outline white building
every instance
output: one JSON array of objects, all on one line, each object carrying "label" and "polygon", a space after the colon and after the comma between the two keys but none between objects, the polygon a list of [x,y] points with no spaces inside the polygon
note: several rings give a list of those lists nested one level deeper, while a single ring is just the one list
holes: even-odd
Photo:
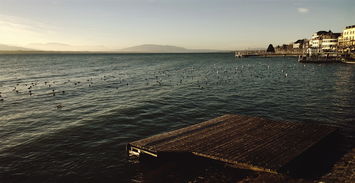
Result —
[{"label": "white building", "polygon": [[309,47],[313,49],[319,49],[321,45],[322,40],[320,39],[320,35],[317,34],[319,33],[316,33],[312,35],[312,37],[309,42]]},{"label": "white building", "polygon": [[337,48],[338,40],[337,36],[333,36],[333,37],[324,38],[322,41],[321,46],[322,51],[325,52],[336,52]]},{"label": "white building", "polygon": [[351,25],[353,26],[347,26],[343,31],[343,33],[341,37],[340,36],[338,40],[339,44],[339,47],[340,51],[345,52],[354,52],[355,50],[355,25]]},{"label": "white building", "polygon": [[338,33],[334,33],[330,31],[318,31],[318,32],[312,35],[312,37],[309,42],[309,46],[308,50],[307,50],[309,54],[328,53],[333,53],[337,51],[338,39],[338,37],[342,34]]},{"label": "white building", "polygon": [[305,39],[301,39],[297,40],[297,41],[293,43],[293,49],[303,49],[308,47],[308,44],[309,40]]},{"label": "white building", "polygon": [[343,38],[346,42],[347,40],[351,41],[354,41],[355,39],[355,25],[351,25],[353,26],[347,26],[345,30],[344,28],[343,34]]}]

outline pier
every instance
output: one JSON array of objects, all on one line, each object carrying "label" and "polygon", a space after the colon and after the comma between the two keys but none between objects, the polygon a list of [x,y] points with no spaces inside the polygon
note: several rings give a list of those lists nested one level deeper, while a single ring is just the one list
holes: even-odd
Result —
[{"label": "pier", "polygon": [[338,63],[355,64],[355,58],[354,54],[347,54],[335,52],[333,53],[325,53],[309,55],[310,54],[304,54],[299,56],[298,61],[302,63]]},{"label": "pier", "polygon": [[180,154],[189,154],[193,156],[201,157],[218,161],[237,168],[273,173],[277,174],[282,172],[284,169],[310,150],[317,146],[336,131],[335,128],[326,126],[296,122],[288,122],[284,121],[280,122],[262,118],[240,115],[230,115],[228,114],[214,119],[193,125],[173,131],[160,134],[136,141],[132,142],[127,145],[127,151],[130,156],[140,156],[144,155],[156,158],[162,157],[173,159]]},{"label": "pier", "polygon": [[302,54],[301,52],[268,52],[265,50],[242,50],[240,51],[235,51],[235,56],[236,58],[253,57],[274,57],[287,56],[291,56],[296,57]]},{"label": "pier", "polygon": [[328,56],[320,55],[316,55],[314,56],[299,56],[298,61],[302,63],[342,63],[342,58],[339,56]]}]

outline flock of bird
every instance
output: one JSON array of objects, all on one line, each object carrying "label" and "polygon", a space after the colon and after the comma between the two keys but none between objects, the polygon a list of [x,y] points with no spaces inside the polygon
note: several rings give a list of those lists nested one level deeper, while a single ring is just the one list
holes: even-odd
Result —
[{"label": "flock of bird", "polygon": [[[97,86],[103,87],[108,86],[111,88],[119,89],[120,87],[133,85],[134,86],[165,86],[172,87],[182,85],[191,86],[195,88],[203,90],[210,86],[215,86],[228,84],[230,85],[234,82],[239,82],[238,78],[255,78],[260,79],[268,77],[275,77],[274,73],[261,71],[259,72],[254,69],[252,65],[237,65],[233,67],[219,67],[214,64],[212,68],[206,68],[205,66],[193,67],[187,67],[175,70],[165,70],[161,69],[157,70],[149,71],[145,73],[134,73],[130,74],[124,73],[119,73],[115,75],[95,76],[88,78],[75,78],[74,80],[70,80],[36,81],[25,83],[17,83],[13,86],[7,86],[11,88],[4,89],[7,91],[2,93],[0,88],[0,102],[4,102],[8,97],[4,96],[22,95],[35,96],[49,96],[64,95],[70,92],[75,92],[75,87],[84,88],[89,88]],[[281,77],[288,77],[288,74],[282,69],[279,75]],[[264,65],[266,70],[270,69],[270,65]],[[61,108],[64,106],[58,103],[57,108]]]},{"label": "flock of bird", "polygon": [[[77,87],[82,86],[86,84],[88,87],[92,87],[94,83],[92,78],[91,78],[84,81],[73,81],[69,80],[62,82],[64,81],[35,81],[27,83],[23,83],[19,82],[9,88],[3,88],[3,89],[8,92],[1,92],[0,90],[0,102],[4,102],[7,97],[5,96],[17,95],[21,95],[21,96],[25,95],[32,96],[55,96],[59,94],[63,95],[67,93],[64,89],[66,88],[72,91],[73,87]],[[101,80],[106,80],[108,76],[104,76]],[[59,108],[62,106],[60,105],[57,107]],[[59,88],[62,87],[61,89]]]}]

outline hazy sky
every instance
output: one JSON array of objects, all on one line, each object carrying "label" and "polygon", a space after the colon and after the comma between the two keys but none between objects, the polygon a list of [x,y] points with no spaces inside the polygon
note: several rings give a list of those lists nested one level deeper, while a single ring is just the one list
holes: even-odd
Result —
[{"label": "hazy sky", "polygon": [[232,49],[266,47],[268,43],[278,44],[291,42],[299,38],[309,38],[314,31],[323,30],[342,31],[345,26],[355,24],[355,0],[0,0],[0,43],[23,46],[33,43],[57,42],[75,45],[102,45],[108,48],[122,48],[142,44],[155,44],[174,45],[189,48]]}]

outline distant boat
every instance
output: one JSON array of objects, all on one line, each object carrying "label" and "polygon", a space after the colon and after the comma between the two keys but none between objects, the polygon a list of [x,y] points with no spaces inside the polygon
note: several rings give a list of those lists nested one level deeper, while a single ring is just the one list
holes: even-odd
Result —
[{"label": "distant boat", "polygon": [[349,64],[355,64],[355,60],[345,59],[347,58],[343,58],[340,60],[344,63]]}]

